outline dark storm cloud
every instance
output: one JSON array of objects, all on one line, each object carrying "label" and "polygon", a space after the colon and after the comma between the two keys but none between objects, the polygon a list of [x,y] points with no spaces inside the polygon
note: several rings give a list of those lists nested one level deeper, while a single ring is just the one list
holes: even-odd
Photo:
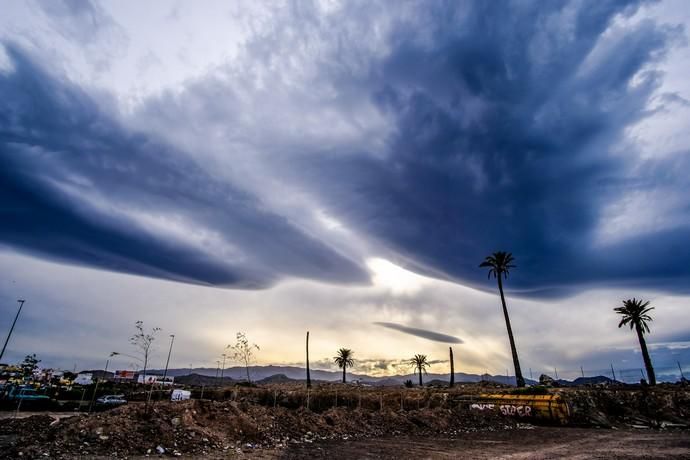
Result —
[{"label": "dark storm cloud", "polygon": [[105,113],[88,95],[71,84],[51,77],[14,46],[6,46],[14,71],[0,74],[0,161],[0,243],[27,252],[74,263],[125,272],[189,282],[251,288],[265,286],[287,275],[336,282],[365,282],[369,277],[359,266],[291,225],[286,219],[264,210],[260,201],[228,184],[219,182],[175,149],[148,136],[128,131]]},{"label": "dark storm cloud", "polygon": [[[476,286],[489,286],[478,264],[490,251],[511,250],[518,261],[508,287],[526,295],[562,295],[585,284],[614,284],[689,291],[690,211],[689,153],[641,161],[624,133],[635,124],[680,101],[671,94],[658,94],[663,75],[654,69],[684,32],[643,18],[625,22],[647,1],[580,1],[404,2],[398,15],[384,4],[347,2],[325,23],[319,8],[304,4],[286,10],[284,22],[248,40],[238,64],[186,83],[178,106],[170,95],[145,101],[137,112],[146,128],[185,134],[183,143],[204,150],[211,137],[228,167],[265,169],[249,179],[253,184],[279,182],[310,196],[321,209],[366,242],[370,256],[381,256],[419,272]],[[266,210],[259,199],[210,176],[187,158],[204,155],[184,155],[154,137],[128,132],[76,87],[50,77],[13,49],[16,71],[0,76],[0,142],[3,219],[12,219],[0,232],[4,244],[74,262],[175,279],[240,286],[264,286],[285,275],[349,283],[367,279],[360,267],[330,248],[327,234],[318,234],[325,244],[289,223],[300,221],[286,209]],[[383,144],[360,142],[356,128],[370,121],[360,108],[372,105],[392,126]],[[68,2],[59,7],[66,17],[89,22],[91,7]],[[617,204],[632,197],[654,212],[636,219],[636,208],[616,216]],[[154,225],[159,217],[180,227],[192,237],[177,241]],[[271,195],[276,189],[256,186],[251,193]],[[386,35],[378,48],[366,46],[380,39],[378,31]],[[314,75],[302,89],[300,75]]]},{"label": "dark storm cloud", "polygon": [[596,241],[602,224],[607,222],[606,206],[635,192],[645,195],[660,191],[679,170],[665,159],[639,165],[633,152],[614,153],[612,148],[622,141],[625,130],[651,114],[648,106],[663,77],[652,69],[682,34],[682,30],[645,20],[621,25],[619,20],[635,14],[641,2],[604,1],[584,2],[479,2],[422,3],[418,16],[424,27],[403,23],[391,32],[391,52],[372,67],[366,78],[372,100],[392,117],[396,125],[384,156],[365,152],[309,157],[302,169],[304,183],[316,183],[333,211],[349,225],[374,238],[389,251],[386,256],[420,272],[481,286],[486,284],[486,274],[476,268],[483,257],[496,250],[512,250],[518,262],[509,285],[531,295],[557,295],[573,285],[595,282],[633,282],[676,290],[688,290],[690,246],[689,182],[679,179],[662,200],[680,197],[684,201],[657,219],[657,228],[601,244]]},{"label": "dark storm cloud", "polygon": [[437,342],[448,343],[454,343],[459,344],[464,342],[456,337],[433,331],[401,325],[396,323],[388,322],[374,322],[374,324],[391,329],[401,332]]}]

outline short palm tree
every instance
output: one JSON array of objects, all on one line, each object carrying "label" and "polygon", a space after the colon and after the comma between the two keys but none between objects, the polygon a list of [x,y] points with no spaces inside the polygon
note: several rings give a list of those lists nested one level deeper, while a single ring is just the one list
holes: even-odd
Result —
[{"label": "short palm tree", "polygon": [[508,252],[498,251],[489,256],[480,264],[479,268],[489,268],[488,277],[494,276],[497,280],[510,344],[515,371],[516,379],[516,383],[518,387],[525,387],[525,382],[521,372],[517,351],[505,300],[502,280],[507,278],[510,269],[515,268],[513,255]]},{"label": "short palm tree", "polygon": [[649,301],[645,302],[634,298],[623,301],[623,306],[614,308],[614,311],[622,316],[618,328],[623,327],[625,325],[629,325],[631,329],[635,328],[639,341],[646,370],[650,385],[655,385],[656,381],[655,374],[647,348],[644,336],[645,331],[649,334],[650,330],[647,323],[653,321],[649,313],[655,307],[651,307]]},{"label": "short palm tree", "polygon": [[427,355],[419,355],[417,354],[407,362],[411,365],[415,367],[415,373],[419,373],[419,383],[420,387],[423,386],[422,372],[427,373],[427,368],[431,366],[427,359]]},{"label": "short palm tree", "polygon": [[354,366],[354,361],[353,357],[354,353],[352,350],[346,348],[342,348],[338,350],[337,354],[334,358],[334,362],[338,365],[338,367],[343,369],[342,383],[346,383],[346,368]]}]

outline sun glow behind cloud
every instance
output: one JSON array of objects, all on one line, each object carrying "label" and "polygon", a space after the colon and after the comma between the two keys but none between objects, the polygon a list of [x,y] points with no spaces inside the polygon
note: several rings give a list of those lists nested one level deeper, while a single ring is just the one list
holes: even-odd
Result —
[{"label": "sun glow behind cloud", "polygon": [[431,279],[404,269],[387,260],[379,258],[373,258],[366,261],[367,266],[372,272],[372,281],[375,286],[387,289],[394,295],[409,294],[414,294],[424,287],[428,285]]}]

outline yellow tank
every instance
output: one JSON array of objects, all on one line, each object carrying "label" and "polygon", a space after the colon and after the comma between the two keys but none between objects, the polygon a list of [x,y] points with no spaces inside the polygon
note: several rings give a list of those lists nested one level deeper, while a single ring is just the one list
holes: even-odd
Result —
[{"label": "yellow tank", "polygon": [[507,416],[511,416],[527,420],[536,420],[554,422],[562,424],[568,424],[570,413],[569,406],[559,394],[539,395],[484,394],[482,394],[471,399],[470,406],[470,410],[497,412]]}]

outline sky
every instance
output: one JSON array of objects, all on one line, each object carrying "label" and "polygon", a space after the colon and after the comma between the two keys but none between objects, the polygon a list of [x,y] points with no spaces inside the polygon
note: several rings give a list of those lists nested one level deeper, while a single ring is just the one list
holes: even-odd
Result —
[{"label": "sky", "polygon": [[[340,346],[355,350],[356,372],[381,375],[412,372],[405,361],[419,352],[430,357],[433,372],[448,372],[448,346],[454,346],[457,372],[512,374],[512,361],[496,285],[478,265],[487,254],[500,250],[513,252],[517,266],[506,281],[508,307],[524,374],[558,371],[564,377],[603,372],[612,364],[637,379],[642,362],[634,332],[619,328],[613,308],[632,297],[648,299],[655,308],[648,341],[658,374],[677,375],[677,362],[690,372],[690,93],[689,10],[683,1],[345,1],[185,2],[169,1],[5,0],[0,25],[0,331],[9,330],[20,297],[27,301],[3,361],[15,361],[35,352],[45,365],[66,368],[102,367],[110,352],[135,353],[128,341],[137,320],[159,328],[151,365],[164,366],[170,334],[176,335],[171,367],[212,367],[239,330],[260,346],[256,363],[304,365],[304,335],[309,329],[312,366],[332,370],[332,357]],[[122,354],[110,366],[126,369],[134,364]]]}]

